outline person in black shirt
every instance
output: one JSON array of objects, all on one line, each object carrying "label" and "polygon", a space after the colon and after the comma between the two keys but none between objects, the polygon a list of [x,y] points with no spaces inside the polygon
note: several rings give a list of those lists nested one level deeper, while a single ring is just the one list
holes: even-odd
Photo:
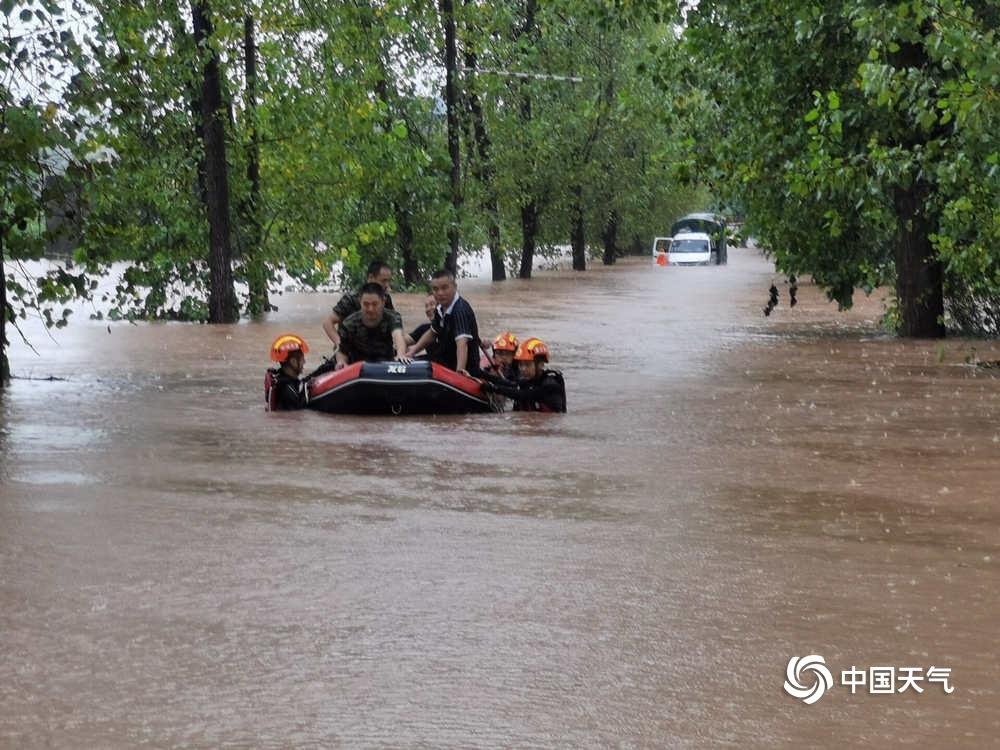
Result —
[{"label": "person in black shirt", "polygon": [[[415,344],[431,326],[436,310],[436,301],[433,294],[428,294],[424,300],[425,312],[428,322],[418,325],[413,331],[406,335],[406,343],[409,347]],[[427,345],[423,358],[428,359],[432,359],[437,346],[437,342],[432,342]]]},{"label": "person in black shirt", "polygon": [[564,379],[560,372],[544,367],[548,360],[548,351],[546,345],[537,338],[531,338],[519,345],[514,357],[518,367],[519,378],[515,383],[494,375],[487,375],[484,389],[505,395],[514,400],[513,411],[558,412],[566,412],[566,397]]},{"label": "person in black shirt", "polygon": [[407,352],[409,356],[436,341],[438,346],[431,360],[463,374],[477,376],[481,373],[479,365],[480,341],[475,313],[468,302],[458,295],[454,274],[447,270],[439,270],[432,275],[431,286],[437,305],[432,325]]},{"label": "person in black shirt", "polygon": [[[361,310],[360,292],[347,292],[340,299],[333,309],[331,314],[324,320],[322,326],[329,339],[339,347],[340,341],[338,325],[350,315]],[[370,263],[367,270],[367,283],[379,283],[385,291],[384,300],[386,309],[394,310],[390,293],[392,270],[384,261],[376,260]]]},{"label": "person in black shirt", "polygon": [[300,378],[305,366],[305,354],[309,351],[308,346],[302,338],[294,334],[282,334],[272,343],[270,357],[272,361],[279,363],[278,367],[268,370],[265,380],[265,398],[268,410],[292,410],[304,408],[307,402],[305,384]]}]

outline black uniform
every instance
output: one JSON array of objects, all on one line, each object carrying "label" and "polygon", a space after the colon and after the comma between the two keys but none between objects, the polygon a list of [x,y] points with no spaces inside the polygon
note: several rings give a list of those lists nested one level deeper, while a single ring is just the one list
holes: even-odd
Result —
[{"label": "black uniform", "polygon": [[486,376],[487,384],[486,388],[510,397],[514,402],[513,411],[555,412],[563,413],[567,411],[564,379],[561,372],[554,370],[543,370],[539,376],[530,380],[520,380],[513,382],[494,375]]},{"label": "black uniform", "polygon": [[477,323],[475,314],[469,303],[457,295],[449,310],[445,311],[438,307],[431,325],[437,337],[437,350],[432,357],[433,361],[437,362],[453,370],[457,369],[457,348],[456,339],[461,336],[466,338],[468,355],[466,369],[472,376],[480,373],[479,361],[481,349]]},{"label": "black uniform", "polygon": [[296,377],[289,376],[280,369],[268,370],[269,377],[266,381],[266,389],[268,393],[268,402],[270,410],[294,410],[304,408],[306,404],[306,397],[305,382]]},{"label": "black uniform", "polygon": [[[413,342],[416,343],[422,337],[425,332],[431,328],[431,323],[423,323],[415,328],[409,335]],[[438,347],[438,342],[435,340],[426,346],[424,358],[433,360]]]},{"label": "black uniform", "polygon": [[[494,360],[496,365],[491,364],[483,370],[483,373],[489,373],[494,375],[498,375],[505,380],[513,382],[517,381],[517,372],[516,363],[512,362],[510,365],[504,366],[498,360]],[[485,378],[485,375],[480,376]]]}]

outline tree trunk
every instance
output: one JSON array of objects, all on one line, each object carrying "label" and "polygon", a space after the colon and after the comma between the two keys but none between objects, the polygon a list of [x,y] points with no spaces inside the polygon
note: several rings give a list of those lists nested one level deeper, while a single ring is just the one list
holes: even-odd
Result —
[{"label": "tree trunk", "polygon": [[[396,237],[403,263],[402,269],[404,280],[407,285],[417,284],[420,280],[419,266],[415,257],[413,243],[414,237],[411,212],[397,199],[392,199],[392,208],[397,228]],[[379,68],[380,76],[375,83],[375,92],[385,107],[387,114],[384,120],[384,127],[387,133],[391,131],[393,124],[393,118],[385,66],[379,61]],[[366,34],[371,34],[371,25],[366,15],[363,27]],[[411,132],[407,137],[413,137]]]},{"label": "tree trunk", "polygon": [[9,343],[6,336],[6,329],[8,314],[8,306],[6,288],[6,281],[4,261],[4,229],[0,226],[0,391],[4,388],[9,380],[10,371],[7,350]]},{"label": "tree trunk", "polygon": [[213,32],[207,2],[200,0],[192,4],[192,14],[194,38],[200,55],[204,56],[201,101],[201,132],[205,155],[206,200],[209,226],[209,257],[210,285],[208,305],[210,323],[232,323],[239,318],[232,269],[231,234],[229,212],[229,192],[225,140],[219,59],[208,43]]},{"label": "tree trunk", "polygon": [[267,266],[261,258],[262,250],[261,244],[260,197],[261,192],[260,173],[259,138],[257,126],[257,103],[256,98],[257,76],[257,48],[255,42],[253,15],[247,14],[244,20],[244,50],[246,87],[245,100],[246,114],[249,126],[249,138],[246,155],[247,163],[247,179],[250,187],[249,202],[247,208],[247,229],[249,240],[245,261],[249,292],[248,311],[251,316],[257,317],[270,309]]},{"label": "tree trunk", "polygon": [[397,227],[397,239],[400,247],[403,264],[402,268],[404,280],[407,285],[416,284],[421,280],[417,261],[414,254],[413,241],[414,237],[412,223],[410,215],[398,202],[394,201],[393,206]]},{"label": "tree trunk", "polygon": [[[199,151],[198,146],[202,141],[201,121],[202,115],[201,80],[204,76],[194,75],[184,75],[184,88],[190,113],[195,126],[190,145],[191,153],[198,152],[196,195],[203,206],[207,206],[207,196],[204,154]],[[189,34],[179,6],[175,0],[168,0],[163,3],[164,12],[170,24],[178,57],[185,58],[193,58],[197,53],[197,45]]]},{"label": "tree trunk", "polygon": [[[522,244],[518,278],[527,279],[531,278],[540,211],[536,197],[531,192],[530,186],[525,185],[525,179],[520,179],[521,195],[532,195],[520,206],[522,235]],[[520,80],[520,120],[524,128],[527,133],[527,124],[532,120],[532,103],[525,79]],[[525,22],[517,38],[526,37],[533,41],[536,35],[535,22],[536,0],[526,0]]]},{"label": "tree trunk", "polygon": [[894,199],[898,228],[895,238],[896,292],[900,318],[899,335],[906,337],[929,338],[944,338],[943,268],[940,261],[936,259],[929,237],[934,228],[925,213],[930,189],[925,182],[919,180],[910,186],[895,188]]},{"label": "tree trunk", "polygon": [[445,37],[445,67],[446,71],[445,92],[448,149],[451,162],[450,175],[450,187],[453,212],[448,228],[449,251],[444,266],[453,273],[457,272],[457,261],[460,241],[459,230],[462,203],[461,184],[461,162],[457,105],[457,53],[455,17],[453,0],[441,0],[441,11],[443,18]]},{"label": "tree trunk", "polygon": [[586,249],[582,186],[576,184],[573,189],[574,201],[571,211],[572,222],[571,229],[572,264],[573,270],[586,271]]},{"label": "tree trunk", "polygon": [[[469,106],[472,117],[474,137],[477,147],[478,167],[477,178],[484,189],[484,197],[482,206],[487,218],[487,237],[492,269],[492,278],[493,282],[506,280],[506,272],[501,244],[501,236],[499,216],[499,201],[495,184],[495,170],[491,160],[491,143],[486,129],[485,120],[478,96],[474,90],[469,94]],[[466,67],[474,71],[476,63],[475,54],[466,54]]]},{"label": "tree trunk", "polygon": [[519,271],[519,279],[530,279],[532,274],[533,258],[536,245],[536,239],[538,228],[538,211],[536,202],[532,201],[521,207],[522,246]]},{"label": "tree trunk", "polygon": [[501,247],[501,239],[500,228],[498,218],[499,212],[499,208],[496,201],[494,201],[492,208],[488,209],[492,216],[488,229],[488,243],[491,261],[492,282],[505,281],[507,277],[503,253]]},{"label": "tree trunk", "polygon": [[[900,322],[899,335],[906,337],[931,338],[944,338],[943,268],[931,244],[930,235],[937,230],[937,217],[929,215],[932,186],[916,173],[910,182],[902,181],[894,187],[893,195],[897,226],[894,242],[894,256],[896,271],[896,291]],[[930,56],[921,41],[906,41],[889,57],[898,69],[926,70],[931,64]],[[901,114],[898,121],[899,140],[910,153],[917,153],[927,147],[928,137]],[[951,125],[944,126],[937,124],[931,134],[931,138],[945,138],[950,132]],[[924,22],[922,31],[930,33],[930,20]]]},{"label": "tree trunk", "polygon": [[612,210],[607,219],[602,236],[604,248],[603,259],[603,265],[612,265],[616,263],[617,255],[617,235],[619,220],[619,215],[617,210]]},{"label": "tree trunk", "polygon": [[[473,163],[477,165],[476,176],[484,190],[483,208],[488,222],[487,232],[492,271],[493,282],[506,280],[506,271],[500,243],[499,201],[495,184],[495,169],[491,160],[491,143],[486,126],[484,114],[475,84],[475,75],[478,63],[477,55],[474,50],[470,49],[465,52],[465,67],[470,76],[466,86],[468,106],[471,117],[475,144],[477,149],[477,158]],[[466,5],[470,0],[465,0]]]}]

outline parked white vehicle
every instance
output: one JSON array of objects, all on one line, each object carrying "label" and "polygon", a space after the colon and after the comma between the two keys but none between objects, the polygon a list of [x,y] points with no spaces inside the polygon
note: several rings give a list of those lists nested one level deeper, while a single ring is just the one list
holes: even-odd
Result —
[{"label": "parked white vehicle", "polygon": [[668,254],[668,265],[705,265],[717,263],[717,255],[712,246],[711,238],[707,233],[697,232],[681,232],[674,236],[670,242]]}]

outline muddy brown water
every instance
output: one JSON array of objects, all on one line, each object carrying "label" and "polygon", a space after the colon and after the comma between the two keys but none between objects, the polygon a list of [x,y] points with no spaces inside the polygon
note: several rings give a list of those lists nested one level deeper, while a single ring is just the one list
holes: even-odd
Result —
[{"label": "muddy brown water", "polygon": [[[727,268],[657,269],[643,258],[579,275],[561,271],[495,286],[472,279],[461,284],[487,333],[505,327],[546,340],[567,377],[570,414],[365,419],[312,413],[264,414],[260,387],[268,343],[279,332],[298,331],[313,345],[312,365],[324,347],[319,322],[334,297],[286,293],[267,322],[227,326],[74,324],[54,340],[35,336],[40,357],[17,345],[14,370],[67,381],[17,381],[0,398],[0,747],[715,747],[853,746],[871,742],[980,747],[1000,745],[1000,623],[1000,381],[997,370],[968,366],[965,358],[1000,359],[997,343],[901,341],[879,334],[877,298],[840,315],[807,285],[796,308],[760,315],[772,273],[757,252],[739,248]],[[843,687],[840,671],[882,666],[951,669],[951,695],[938,683],[888,695]],[[781,689],[790,657],[822,654],[835,682],[817,703],[807,706]],[[421,321],[419,296],[396,295],[408,325]]]}]

